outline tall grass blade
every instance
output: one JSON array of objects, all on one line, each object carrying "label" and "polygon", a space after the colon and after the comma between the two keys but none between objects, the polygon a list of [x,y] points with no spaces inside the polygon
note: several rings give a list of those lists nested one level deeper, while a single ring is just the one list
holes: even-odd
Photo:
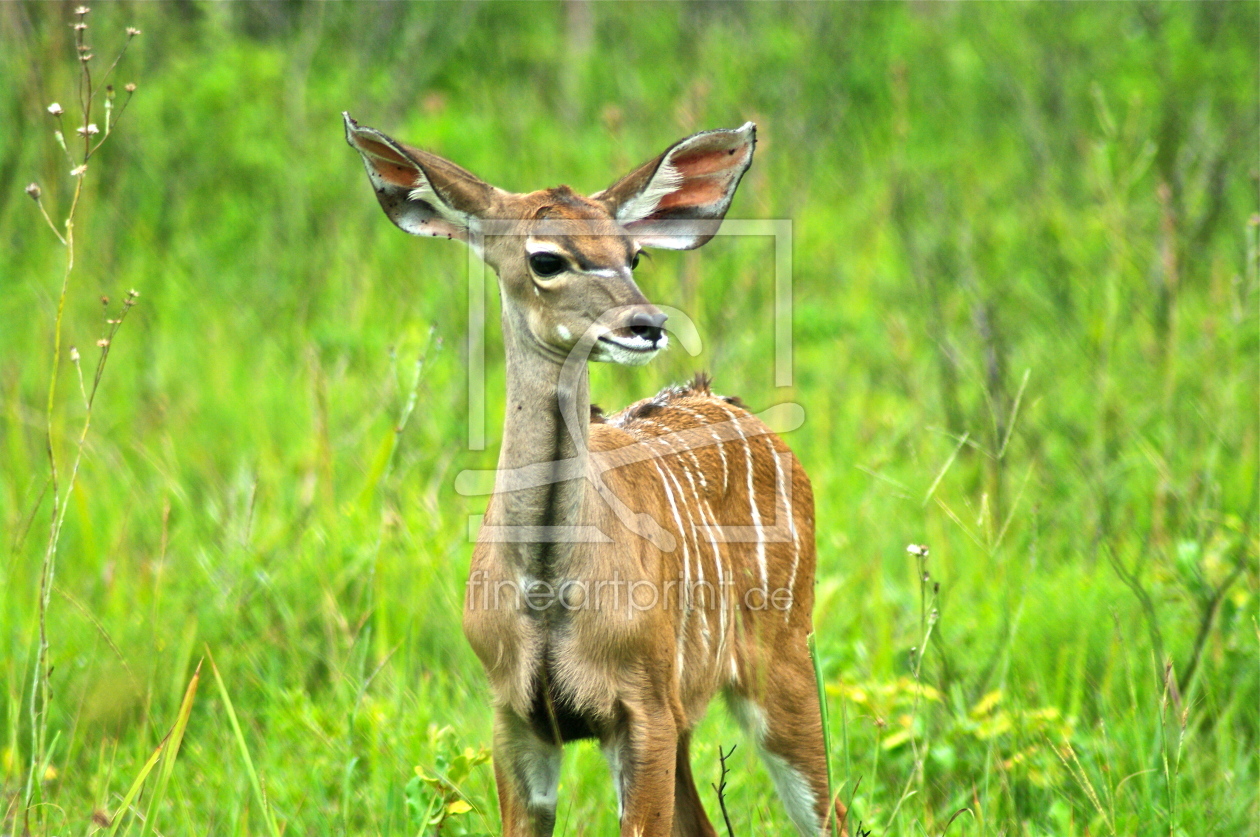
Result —
[{"label": "tall grass blade", "polygon": [[141,834],[156,833],[156,822],[160,805],[165,795],[185,733],[199,683],[202,662],[199,662],[182,699],[175,725],[169,736],[169,741],[163,751],[159,762],[157,782],[149,801]]},{"label": "tall grass blade", "polygon": [[281,837],[268,805],[265,793],[249,752],[248,747],[241,729],[232,703],[224,682],[211,654],[207,649],[216,683],[223,702],[253,790],[261,809],[262,816],[272,837]]},{"label": "tall grass blade", "polygon": [[837,828],[835,812],[834,797],[838,792],[834,787],[829,726],[829,716],[819,654],[817,650],[815,633],[811,632],[807,637],[807,645],[814,669],[822,728],[828,788],[833,797],[829,805],[830,834],[835,835],[840,833]]},{"label": "tall grass blade", "polygon": [[175,723],[146,762],[137,775],[112,819],[108,837],[115,837],[133,803],[141,791],[149,775],[155,767],[161,764],[157,785],[146,812],[142,834],[149,832],[153,826],[153,818],[163,797],[178,754],[191,712],[199,680],[200,662],[190,681],[180,705]]}]

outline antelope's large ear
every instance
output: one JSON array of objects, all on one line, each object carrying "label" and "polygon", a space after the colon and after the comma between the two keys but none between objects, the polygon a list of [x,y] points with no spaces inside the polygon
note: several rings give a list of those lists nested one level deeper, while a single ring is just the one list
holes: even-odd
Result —
[{"label": "antelope's large ear", "polygon": [[377,198],[386,214],[399,228],[411,234],[469,241],[469,230],[491,205],[495,188],[464,169],[436,155],[397,142],[379,131],[358,125],[347,113],[343,113],[347,143],[360,153]]},{"label": "antelope's large ear", "polygon": [[636,169],[592,198],[604,203],[621,224],[644,246],[681,250],[698,248],[713,237],[729,207],[737,186],[751,163],[755,142],[755,125],[749,121],[740,128],[702,132],[677,142],[661,155]]}]

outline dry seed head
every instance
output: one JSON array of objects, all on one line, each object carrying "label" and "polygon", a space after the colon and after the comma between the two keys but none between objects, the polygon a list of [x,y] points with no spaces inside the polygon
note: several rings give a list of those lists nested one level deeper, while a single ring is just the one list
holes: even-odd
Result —
[{"label": "dry seed head", "polygon": [[85,6],[80,6],[76,8],[74,13],[79,16],[83,16],[87,15],[91,11],[89,7]]},{"label": "dry seed head", "polygon": [[38,201],[41,197],[42,191],[40,187],[37,183],[31,182],[25,189],[26,194],[34,200]]},{"label": "dry seed head", "polygon": [[72,25],[72,28],[76,31],[82,31],[87,29],[88,25],[84,22],[79,22]]},{"label": "dry seed head", "polygon": [[71,170],[70,175],[73,177],[78,177],[82,175],[86,172],[87,168],[87,164],[83,164]]},{"label": "dry seed head", "polygon": [[906,548],[906,552],[919,557],[926,558],[929,554],[929,548],[925,545],[910,544]]},{"label": "dry seed head", "polygon": [[110,340],[103,338],[95,342],[98,347],[103,349],[108,347]]},{"label": "dry seed head", "polygon": [[108,306],[110,300],[107,295],[101,295],[100,300],[102,306]]},{"label": "dry seed head", "polygon": [[80,136],[95,135],[99,133],[99,127],[94,123],[89,123],[87,126],[78,128],[77,131]]},{"label": "dry seed head", "polygon": [[69,357],[72,362],[78,363],[80,359],[80,355],[77,348],[72,346],[69,351]]},{"label": "dry seed head", "polygon": [[141,30],[135,27],[127,27],[125,31],[129,37],[134,37],[143,34]]},{"label": "dry seed head", "polygon": [[137,87],[135,83],[127,83],[124,88],[129,94],[134,93]]},{"label": "dry seed head", "polygon": [[54,116],[61,116],[64,112],[62,107],[59,103],[55,102],[48,105],[47,111]]}]

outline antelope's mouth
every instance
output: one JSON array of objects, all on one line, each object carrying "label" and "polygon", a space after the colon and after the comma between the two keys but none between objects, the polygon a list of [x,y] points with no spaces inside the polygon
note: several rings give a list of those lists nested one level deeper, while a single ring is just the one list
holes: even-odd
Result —
[{"label": "antelope's mouth", "polygon": [[668,340],[662,329],[652,327],[637,326],[615,329],[599,337],[600,341],[631,351],[654,352],[664,348]]},{"label": "antelope's mouth", "polygon": [[593,359],[627,365],[641,365],[649,360],[668,345],[668,337],[661,328],[649,326],[633,326],[610,330],[598,337],[599,345]]}]

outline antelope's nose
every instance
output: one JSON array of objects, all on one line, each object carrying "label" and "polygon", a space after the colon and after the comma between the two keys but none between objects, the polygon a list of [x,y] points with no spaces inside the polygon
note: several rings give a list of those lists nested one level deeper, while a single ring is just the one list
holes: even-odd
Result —
[{"label": "antelope's nose", "polygon": [[631,315],[628,325],[630,332],[634,335],[648,341],[653,344],[659,343],[663,336],[663,326],[667,319],[667,314],[654,310],[638,310]]}]

